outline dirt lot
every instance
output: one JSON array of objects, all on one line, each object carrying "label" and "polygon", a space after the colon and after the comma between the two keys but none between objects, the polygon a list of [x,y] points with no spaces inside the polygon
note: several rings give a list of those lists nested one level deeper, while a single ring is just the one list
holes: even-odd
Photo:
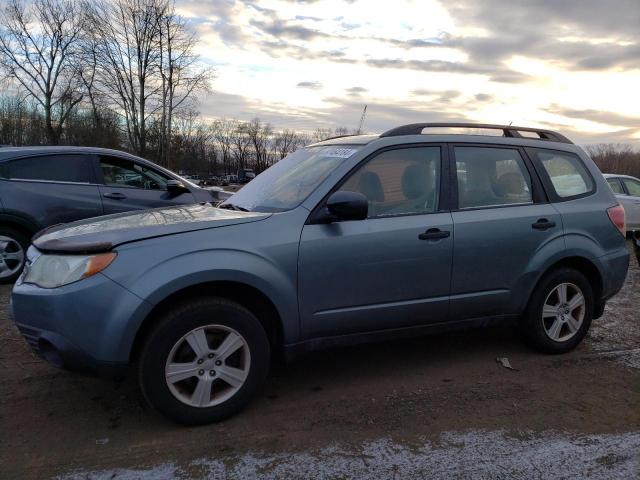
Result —
[{"label": "dirt lot", "polygon": [[[221,424],[196,428],[177,427],[154,415],[143,404],[134,377],[118,383],[87,378],[54,369],[33,355],[6,316],[10,288],[0,287],[0,478],[129,478],[352,478],[561,478],[640,478],[640,272],[635,259],[624,291],[608,305],[605,316],[595,323],[588,338],[575,352],[562,356],[544,356],[526,349],[511,329],[480,330],[318,353],[274,371],[263,393],[243,414]],[[496,357],[508,357],[516,372],[496,363]]]}]

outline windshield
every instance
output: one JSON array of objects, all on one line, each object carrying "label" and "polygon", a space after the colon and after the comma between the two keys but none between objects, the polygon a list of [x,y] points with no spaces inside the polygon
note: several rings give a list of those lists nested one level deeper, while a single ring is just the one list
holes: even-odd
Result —
[{"label": "windshield", "polygon": [[232,206],[243,210],[263,212],[280,212],[295,208],[307,198],[324,179],[342,162],[358,151],[362,146],[349,145],[348,147],[330,146],[306,147],[292,153],[263,172],[226,201],[221,207]]}]

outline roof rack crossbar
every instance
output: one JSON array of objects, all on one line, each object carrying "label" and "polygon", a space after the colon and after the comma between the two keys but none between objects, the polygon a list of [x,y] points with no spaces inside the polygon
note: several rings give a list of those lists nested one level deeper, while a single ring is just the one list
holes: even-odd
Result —
[{"label": "roof rack crossbar", "polygon": [[380,135],[380,137],[386,137],[406,135],[417,135],[422,134],[425,128],[461,128],[502,130],[505,137],[518,138],[526,138],[519,132],[531,132],[538,135],[539,139],[564,143],[573,144],[573,142],[563,135],[557,132],[549,130],[535,128],[488,124],[462,123],[415,123],[397,127],[387,131]]}]

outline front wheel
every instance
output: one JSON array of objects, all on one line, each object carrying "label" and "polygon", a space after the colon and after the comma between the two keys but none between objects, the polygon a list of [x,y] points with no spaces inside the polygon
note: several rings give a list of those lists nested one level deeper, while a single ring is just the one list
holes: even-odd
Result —
[{"label": "front wheel", "polygon": [[268,338],[262,326],[252,313],[237,303],[223,299],[203,298],[193,300],[165,314],[146,342],[141,353],[139,372],[141,388],[148,403],[161,414],[179,423],[192,425],[209,423],[225,419],[240,411],[251,399],[262,385],[268,372],[270,353]]},{"label": "front wheel", "polygon": [[565,353],[576,347],[586,335],[592,320],[594,307],[593,290],[590,283],[584,275],[575,269],[563,268],[551,272],[542,279],[536,288],[530,300],[528,308],[523,319],[523,328],[526,339],[530,345],[539,350],[548,353]]}]

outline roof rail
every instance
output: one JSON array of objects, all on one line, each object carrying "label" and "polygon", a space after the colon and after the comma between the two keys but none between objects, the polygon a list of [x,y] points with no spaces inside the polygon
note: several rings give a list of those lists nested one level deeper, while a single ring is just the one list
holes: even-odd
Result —
[{"label": "roof rail", "polygon": [[549,130],[535,128],[488,124],[462,123],[415,123],[394,128],[383,133],[379,137],[386,137],[406,135],[417,135],[422,134],[425,128],[435,128],[444,127],[482,129],[488,129],[503,130],[503,137],[522,138],[528,138],[520,134],[520,132],[532,132],[537,134],[541,140],[553,141],[563,143],[573,144],[573,142],[560,133]]}]

